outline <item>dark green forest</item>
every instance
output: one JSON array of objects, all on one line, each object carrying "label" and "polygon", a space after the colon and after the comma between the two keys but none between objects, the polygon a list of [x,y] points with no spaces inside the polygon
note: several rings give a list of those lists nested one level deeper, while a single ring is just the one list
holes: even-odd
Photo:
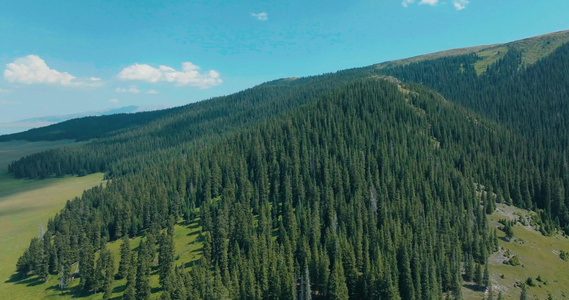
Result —
[{"label": "dark green forest", "polygon": [[[21,179],[104,172],[109,182],[69,201],[64,209],[49,221],[45,236],[33,239],[16,266],[19,274],[43,277],[60,272],[64,289],[70,265],[80,263],[81,294],[100,292],[108,298],[113,278],[127,278],[124,299],[150,299],[149,274],[157,257],[162,299],[423,299],[460,298],[463,280],[474,281],[483,288],[489,283],[480,277],[490,254],[497,250],[497,234],[487,226],[486,215],[492,213],[498,201],[538,212],[537,226],[543,235],[569,231],[569,166],[567,159],[569,139],[569,44],[565,44],[548,56],[531,65],[522,64],[523,52],[511,45],[506,55],[478,76],[474,70],[477,54],[446,57],[382,69],[372,66],[312,77],[273,81],[236,94],[157,113],[126,115],[123,126],[118,123],[93,134],[86,130],[72,134],[60,123],[66,138],[97,139],[80,147],[57,149],[28,156],[11,164],[8,170]],[[173,225],[199,221],[203,246],[198,263],[178,268],[173,252]],[[113,258],[105,246],[107,242],[122,239],[121,258]],[[130,254],[129,237],[147,236],[134,255]],[[31,131],[13,137],[34,139],[42,135]],[[111,272],[117,263],[120,273]]]}]

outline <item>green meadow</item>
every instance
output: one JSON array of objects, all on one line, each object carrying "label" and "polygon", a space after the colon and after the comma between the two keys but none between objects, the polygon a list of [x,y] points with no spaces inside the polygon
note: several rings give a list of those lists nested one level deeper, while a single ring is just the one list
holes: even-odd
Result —
[{"label": "green meadow", "polygon": [[[71,141],[43,142],[29,142],[17,141],[0,143],[0,278],[0,298],[5,299],[9,297],[16,299],[45,299],[56,298],[69,299],[76,295],[79,280],[70,281],[68,290],[62,293],[58,287],[59,281],[57,275],[49,275],[47,283],[39,282],[34,275],[27,278],[16,278],[15,273],[15,266],[19,257],[28,246],[31,239],[39,234],[40,226],[47,227],[47,221],[65,206],[66,201],[81,195],[83,191],[103,183],[103,174],[99,173],[81,177],[68,176],[61,178],[52,178],[41,180],[15,179],[7,172],[7,167],[10,162],[22,156],[49,149],[65,146],[79,145]],[[176,224],[175,229],[175,251],[177,258],[177,264],[190,263],[199,259],[201,255],[201,248],[203,244],[199,239],[201,228],[195,220],[189,224]],[[126,279],[114,281],[113,298],[120,298],[125,287]],[[108,243],[108,247],[114,254],[115,266],[118,270],[120,241]],[[159,291],[158,275],[155,267],[151,281],[153,291]],[[131,248],[135,251],[143,237],[137,237],[131,240]],[[102,293],[80,296],[86,299],[102,299]],[[160,294],[154,293],[156,297]]]},{"label": "green meadow", "polygon": [[72,146],[78,144],[71,141],[43,142],[30,142],[17,141],[0,143],[0,294],[0,298],[5,299],[9,296],[15,299],[37,299],[49,294],[43,285],[28,287],[30,283],[25,281],[15,282],[11,279],[15,271],[15,265],[19,257],[28,246],[31,238],[38,235],[40,224],[47,228],[47,221],[63,208],[67,200],[81,195],[84,190],[103,183],[103,174],[99,173],[83,177],[67,176],[63,178],[53,178],[41,180],[15,179],[7,173],[7,167],[10,162],[22,156],[49,149],[65,146]]},{"label": "green meadow", "polygon": [[[545,236],[531,226],[531,218],[536,213],[499,203],[495,212],[489,216],[489,228],[497,230],[499,241],[499,251],[489,256],[489,267],[490,275],[493,285],[494,299],[497,299],[498,292],[502,292],[504,299],[520,299],[521,291],[521,283],[526,284],[528,299],[548,299],[549,293],[553,299],[569,299],[569,261],[562,260],[559,255],[560,250],[569,251],[569,238],[561,235]],[[485,295],[477,289],[474,283],[465,283],[463,290],[465,299],[486,299],[489,294]],[[513,230],[514,234],[511,240],[507,239],[504,232],[498,229],[503,225],[499,223],[499,219],[517,220]],[[514,266],[503,262],[517,255],[520,265]],[[528,285],[528,277],[530,282],[534,285]]]}]

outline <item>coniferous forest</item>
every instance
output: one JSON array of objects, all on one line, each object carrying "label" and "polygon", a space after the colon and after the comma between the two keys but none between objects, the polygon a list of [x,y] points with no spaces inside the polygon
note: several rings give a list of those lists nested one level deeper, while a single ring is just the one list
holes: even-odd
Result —
[{"label": "coniferous forest", "polygon": [[[510,43],[506,54],[478,75],[474,66],[482,58],[473,53],[385,67],[372,66],[305,78],[277,80],[229,96],[212,99],[166,111],[122,116],[121,122],[90,132],[89,126],[112,119],[74,120],[16,135],[25,139],[57,138],[96,139],[84,145],[38,153],[13,162],[9,168],[16,178],[36,178],[104,172],[108,182],[72,200],[49,222],[45,234],[32,240],[15,267],[21,275],[45,278],[50,274],[61,274],[61,289],[65,289],[71,265],[78,262],[81,294],[100,292],[109,299],[113,280],[127,278],[124,299],[150,299],[149,275],[157,259],[161,299],[461,299],[463,279],[488,285],[487,257],[498,249],[497,232],[489,228],[486,217],[495,210],[496,203],[505,203],[538,212],[537,227],[544,236],[560,232],[569,233],[569,100],[569,43],[532,64],[523,63],[524,50]],[[199,222],[203,244],[198,262],[188,266],[174,256],[174,224]],[[113,257],[105,244],[122,239],[120,257]],[[143,243],[133,253],[130,238],[145,235]]]}]

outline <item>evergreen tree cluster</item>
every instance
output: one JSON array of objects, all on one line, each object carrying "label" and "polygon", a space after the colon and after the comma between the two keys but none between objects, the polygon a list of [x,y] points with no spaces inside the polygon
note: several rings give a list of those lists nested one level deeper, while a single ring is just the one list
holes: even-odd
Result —
[{"label": "evergreen tree cluster", "polygon": [[500,141],[494,147],[510,147],[508,157],[517,161],[514,165],[501,167],[492,174],[485,174],[484,184],[502,193],[505,202],[524,208],[540,211],[540,229],[544,235],[550,234],[556,229],[561,229],[569,234],[569,164],[567,160],[567,151],[569,145],[569,68],[569,43],[561,46],[552,53],[534,64],[527,66],[522,64],[522,52],[513,45],[508,46],[508,50],[504,57],[488,67],[485,72],[477,76],[473,65],[480,59],[476,54],[448,57],[380,70],[405,82],[417,82],[437,91],[446,98],[493,120],[511,131],[518,139]]},{"label": "evergreen tree cluster", "polygon": [[[63,210],[50,220],[45,235],[32,241],[17,263],[17,271],[23,275],[33,274],[44,279],[50,274],[60,274],[61,288],[65,288],[71,266],[77,264],[83,293],[102,292],[108,299],[113,280],[126,278],[125,299],[148,299],[152,293],[149,277],[154,270],[158,273],[163,299],[295,299],[423,299],[460,298],[463,278],[492,290],[486,260],[497,248],[496,230],[489,230],[486,218],[500,202],[538,211],[539,230],[548,235],[559,229],[569,232],[569,166],[567,162],[569,109],[569,45],[564,45],[532,66],[521,65],[521,52],[514,47],[479,76],[473,66],[480,58],[474,54],[449,57],[381,69],[370,67],[306,78],[274,81],[230,96],[190,105],[148,122],[137,121],[136,129],[104,133],[102,138],[79,147],[54,150],[29,156],[9,165],[15,176],[33,178],[104,171],[109,181],[68,202]],[[199,263],[189,268],[175,259],[173,225],[181,221],[200,221],[203,247]],[[114,274],[115,262],[105,243],[122,238],[118,272]],[[130,237],[146,235],[136,252],[131,251]],[[502,229],[513,234],[511,222]]]},{"label": "evergreen tree cluster", "polygon": [[[106,272],[109,259],[102,260],[105,241],[123,238],[118,278],[127,278],[125,297],[145,299],[150,295],[149,276],[152,265],[157,264],[165,296],[172,298],[191,293],[199,298],[265,298],[324,297],[335,299],[384,297],[394,299],[441,298],[445,294],[459,298],[465,256],[480,266],[495,249],[495,233],[487,228],[485,201],[474,192],[470,169],[466,166],[457,167],[463,142],[450,137],[454,133],[478,136],[483,140],[496,138],[497,133],[486,124],[460,125],[465,115],[473,116],[421,87],[405,96],[395,84],[382,80],[370,79],[352,83],[306,106],[248,130],[235,133],[216,144],[147,171],[114,179],[104,187],[97,187],[68,202],[64,210],[48,223],[47,235],[51,236],[51,259],[64,268],[82,258],[80,272],[85,281],[85,291],[104,291],[113,277]],[[205,246],[200,264],[188,270],[175,267],[172,232],[174,220],[194,220],[199,217]],[[128,238],[146,231],[147,235],[135,258],[130,255]],[[449,132],[434,131],[444,120]],[[99,259],[93,268],[95,249],[101,249]]]}]

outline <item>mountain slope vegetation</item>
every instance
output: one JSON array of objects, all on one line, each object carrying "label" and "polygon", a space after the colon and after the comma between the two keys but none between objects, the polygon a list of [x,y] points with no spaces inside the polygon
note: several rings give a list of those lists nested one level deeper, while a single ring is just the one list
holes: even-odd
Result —
[{"label": "mountain slope vegetation", "polygon": [[[566,160],[568,115],[569,44],[564,43],[565,33],[544,38],[494,46],[503,50],[503,56],[489,63],[484,71],[477,70],[493,48],[477,48],[476,52],[398,64],[366,67],[306,78],[278,80],[232,95],[179,108],[130,130],[109,134],[77,148],[59,149],[32,155],[10,164],[10,170],[17,177],[37,178],[104,171],[110,181],[69,202],[49,223],[43,239],[34,239],[16,266],[20,276],[60,277],[64,289],[72,265],[78,262],[81,283],[71,291],[77,296],[100,292],[110,297],[116,262],[124,267],[117,278],[126,278],[124,297],[176,299],[236,298],[275,299],[359,299],[363,298],[422,299],[461,298],[463,281],[472,282],[492,295],[487,259],[499,248],[498,232],[488,225],[487,215],[493,213],[498,202],[535,210],[535,228],[546,236],[569,230],[569,166]],[[196,224],[201,227],[199,259],[191,263],[172,256],[174,224]],[[125,240],[144,235],[136,252],[125,251],[113,260],[106,247],[107,241]],[[550,52],[533,61],[534,49],[546,49]],[[150,276],[159,276],[159,287],[150,289]]]}]

